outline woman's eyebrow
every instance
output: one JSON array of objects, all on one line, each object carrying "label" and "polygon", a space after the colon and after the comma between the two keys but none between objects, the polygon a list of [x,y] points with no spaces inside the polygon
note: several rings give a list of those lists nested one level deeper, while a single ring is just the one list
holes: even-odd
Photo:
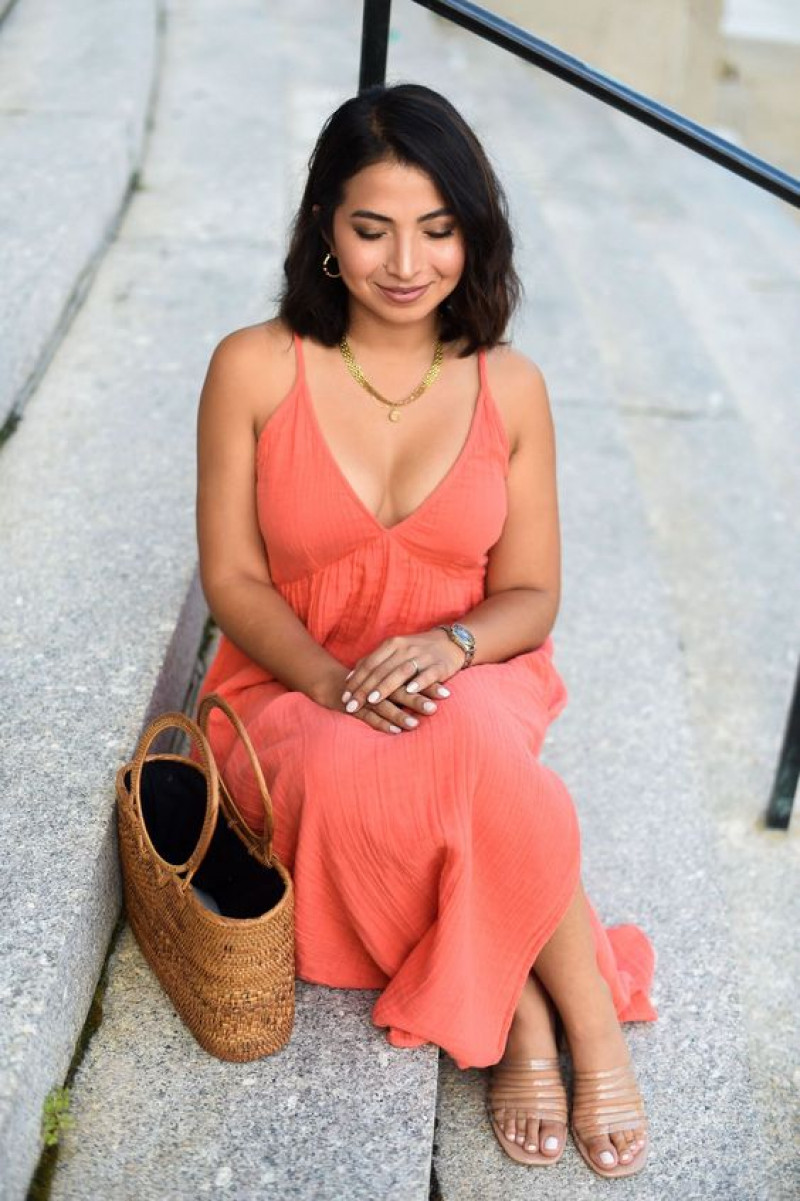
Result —
[{"label": "woman's eyebrow", "polygon": [[[351,218],[365,218],[387,223],[392,223],[392,218],[370,210],[362,209],[357,209],[350,214]],[[442,216],[452,216],[452,210],[445,206],[422,215],[417,220],[419,224]]]}]

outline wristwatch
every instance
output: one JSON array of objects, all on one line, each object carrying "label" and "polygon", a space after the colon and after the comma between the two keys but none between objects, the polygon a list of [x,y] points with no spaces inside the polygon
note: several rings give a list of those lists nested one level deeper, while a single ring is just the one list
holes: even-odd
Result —
[{"label": "wristwatch", "polygon": [[441,625],[438,627],[446,632],[451,641],[455,643],[465,654],[464,668],[469,667],[472,662],[475,651],[475,639],[471,632],[465,627],[457,622],[450,625]]}]

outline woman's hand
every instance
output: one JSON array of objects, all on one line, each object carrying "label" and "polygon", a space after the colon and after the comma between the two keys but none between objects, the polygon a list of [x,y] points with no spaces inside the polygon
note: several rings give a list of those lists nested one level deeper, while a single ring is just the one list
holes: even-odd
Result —
[{"label": "woman's hand", "polygon": [[451,695],[443,684],[463,666],[465,655],[448,637],[445,631],[439,629],[408,636],[396,636],[386,640],[358,662],[346,679],[341,701],[346,711],[375,729],[390,733],[399,733],[418,726],[420,716],[432,716],[436,711],[437,701]]}]

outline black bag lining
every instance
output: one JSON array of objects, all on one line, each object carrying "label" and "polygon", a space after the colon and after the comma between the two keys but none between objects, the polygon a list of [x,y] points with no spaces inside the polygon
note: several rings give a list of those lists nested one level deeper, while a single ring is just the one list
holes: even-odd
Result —
[{"label": "black bag lining", "polygon": [[[198,842],[206,811],[206,782],[202,771],[188,762],[154,758],[145,762],[141,778],[141,799],[143,820],[150,840],[161,858],[171,864],[183,864],[189,859]],[[260,916],[274,908],[286,892],[284,881],[277,869],[267,867],[252,856],[221,813],[203,862],[193,876],[192,883],[215,899],[223,916],[235,918],[251,918]],[[125,788],[130,791],[131,771],[125,773]]]}]

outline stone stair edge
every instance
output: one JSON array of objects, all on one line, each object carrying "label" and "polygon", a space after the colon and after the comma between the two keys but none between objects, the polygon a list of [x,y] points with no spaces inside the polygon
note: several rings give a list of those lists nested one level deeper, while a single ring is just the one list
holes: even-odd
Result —
[{"label": "stone stair edge", "polygon": [[[12,980],[12,988],[21,986],[34,995],[25,1020],[9,1012],[3,1038],[4,1058],[0,1088],[0,1193],[2,1199],[23,1197],[41,1155],[40,1128],[44,1102],[51,1090],[62,1085],[78,1044],[118,919],[121,905],[114,792],[115,764],[111,761],[93,771],[85,799],[91,806],[91,817],[81,831],[81,839],[68,840],[74,865],[82,878],[80,890],[68,893],[74,904],[59,925],[65,934],[62,950],[53,955],[46,935],[48,920],[42,921],[43,954],[34,987],[19,974]],[[195,574],[178,613],[173,633],[164,640],[162,663],[146,687],[139,689],[140,708],[133,696],[123,717],[129,729],[130,752],[149,717],[166,709],[183,709],[207,615]],[[47,907],[58,902],[52,886],[40,894],[38,903]],[[4,895],[13,907],[14,899],[4,888]],[[8,988],[8,981],[0,982],[4,994]]]}]

